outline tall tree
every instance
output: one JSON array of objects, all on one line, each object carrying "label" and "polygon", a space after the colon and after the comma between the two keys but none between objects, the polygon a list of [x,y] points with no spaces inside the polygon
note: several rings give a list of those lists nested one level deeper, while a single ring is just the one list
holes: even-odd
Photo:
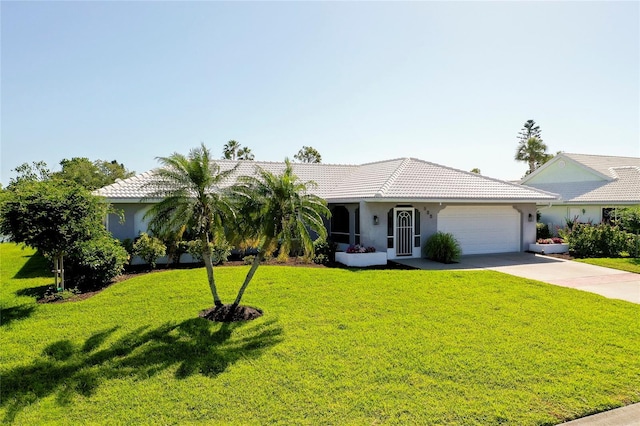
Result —
[{"label": "tall tree", "polygon": [[321,155],[315,148],[308,146],[303,146],[294,157],[297,160],[304,163],[321,163],[322,159]]},{"label": "tall tree", "polygon": [[238,160],[254,160],[254,154],[252,153],[250,148],[246,147],[243,147],[238,150],[237,154],[238,156]]},{"label": "tall tree", "polygon": [[481,170],[478,168],[473,168],[470,172],[477,174],[481,174]]},{"label": "tall tree", "polygon": [[525,122],[523,126],[518,135],[519,142],[525,142],[529,139],[533,137],[537,138],[542,142],[540,126],[536,124],[534,120],[530,119]]},{"label": "tall tree", "polygon": [[212,161],[210,151],[202,143],[199,148],[192,149],[187,156],[175,153],[168,157],[158,157],[157,160],[164,166],[157,170],[149,187],[154,191],[148,196],[149,200],[160,197],[161,201],[153,206],[146,216],[151,218],[149,227],[165,232],[178,232],[185,225],[199,240],[203,260],[206,268],[209,286],[216,306],[222,305],[216,286],[212,260],[213,244],[223,238],[223,223],[225,219],[232,219],[233,212],[220,185],[235,169],[222,172],[219,166]]},{"label": "tall tree", "polygon": [[516,160],[526,162],[529,166],[529,170],[525,173],[528,175],[534,171],[543,164],[553,157],[553,155],[547,153],[547,145],[542,142],[542,140],[535,137],[531,137],[525,141],[521,141],[518,146],[515,157]]},{"label": "tall tree", "polygon": [[223,159],[236,160],[237,158],[237,153],[241,146],[240,143],[234,140],[230,140],[224,145],[223,150]]},{"label": "tall tree", "polygon": [[312,232],[325,239],[327,234],[322,217],[329,217],[330,213],[324,200],[308,192],[316,184],[312,182],[301,182],[294,173],[290,161],[286,159],[283,174],[276,175],[258,167],[256,176],[243,176],[238,178],[238,183],[232,188],[237,208],[238,215],[236,223],[238,228],[237,234],[246,239],[257,241],[258,252],[232,306],[232,311],[239,305],[244,293],[259,265],[266,255],[271,254],[279,247],[281,257],[287,257],[295,241],[299,244],[307,257],[313,253]]},{"label": "tall tree", "polygon": [[531,173],[536,169],[551,159],[553,155],[547,153],[547,146],[543,141],[541,137],[541,131],[540,126],[536,124],[534,120],[532,119],[526,121],[518,134],[518,145],[515,156],[515,160],[524,162],[529,165],[529,169],[526,173],[527,175]]},{"label": "tall tree", "polygon": [[91,161],[85,157],[74,157],[70,159],[63,159],[60,163],[62,170],[51,175],[53,178],[71,181],[79,184],[89,190],[94,190],[113,183],[118,179],[122,179],[130,177],[135,174],[127,170],[122,163],[119,163],[115,160],[110,162],[102,160]]}]

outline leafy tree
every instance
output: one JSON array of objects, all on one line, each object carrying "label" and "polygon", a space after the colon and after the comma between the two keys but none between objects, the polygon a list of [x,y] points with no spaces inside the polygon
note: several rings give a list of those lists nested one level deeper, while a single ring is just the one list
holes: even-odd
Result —
[{"label": "leafy tree", "polygon": [[258,252],[232,306],[232,312],[239,305],[244,293],[259,265],[266,255],[270,255],[279,247],[281,257],[286,257],[295,243],[300,245],[306,256],[312,256],[314,252],[312,231],[322,238],[326,238],[326,229],[323,222],[323,217],[329,217],[330,213],[324,200],[307,192],[316,183],[310,182],[301,182],[294,173],[290,161],[286,159],[284,173],[277,175],[257,167],[257,176],[240,176],[236,185],[232,189],[238,214],[236,222],[236,235],[246,240],[255,241]]},{"label": "leafy tree", "polygon": [[238,150],[238,160],[254,160],[254,154],[252,153],[250,148],[246,147],[243,147]]},{"label": "leafy tree", "polygon": [[303,146],[294,157],[297,160],[304,163],[321,163],[322,160],[321,155],[315,148],[308,146]]},{"label": "leafy tree", "polygon": [[9,236],[11,241],[25,244],[60,262],[66,254],[73,250],[75,245],[97,238],[101,238],[108,234],[102,223],[109,207],[83,187],[58,180],[18,180],[3,195],[0,205],[0,233]]},{"label": "leafy tree", "polygon": [[478,168],[473,168],[470,172],[472,173],[481,174],[481,170]]},{"label": "leafy tree", "polygon": [[63,159],[60,163],[62,168],[60,172],[54,173],[52,177],[58,179],[72,181],[90,190],[97,189],[115,182],[116,180],[131,177],[134,173],[127,170],[123,164],[114,160],[110,162],[101,160],[91,161],[85,157],[74,157],[71,159]]},{"label": "leafy tree", "polygon": [[554,157],[546,152],[548,148],[541,138],[541,130],[534,120],[527,120],[519,133],[518,138],[519,141],[515,156],[515,160],[524,162],[529,165],[529,169],[525,174],[529,174]]},{"label": "leafy tree", "polygon": [[43,181],[48,179],[51,177],[51,173],[47,165],[44,161],[38,161],[30,164],[26,162],[12,170],[18,174],[15,178],[10,179],[9,188],[22,182],[29,181]]},{"label": "leafy tree", "polygon": [[201,243],[201,252],[207,273],[209,286],[216,306],[221,306],[222,303],[217,292],[212,261],[212,248],[216,241],[223,238],[223,223],[226,218],[232,219],[233,213],[224,193],[219,186],[235,169],[221,172],[219,166],[211,161],[211,153],[203,143],[199,148],[192,149],[187,156],[175,153],[168,157],[160,157],[156,159],[164,166],[156,171],[153,182],[148,185],[153,191],[148,198],[159,198],[163,200],[152,207],[146,216],[151,218],[150,227],[161,232],[178,232],[184,225]]}]

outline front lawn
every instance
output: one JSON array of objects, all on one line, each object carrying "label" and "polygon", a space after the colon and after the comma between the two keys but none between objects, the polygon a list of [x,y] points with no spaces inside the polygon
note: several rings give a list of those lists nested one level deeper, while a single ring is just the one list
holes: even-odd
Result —
[{"label": "front lawn", "polygon": [[587,258],[585,259],[574,259],[577,261],[594,265],[606,267],[640,274],[640,258]]},{"label": "front lawn", "polygon": [[[218,324],[197,317],[198,311],[212,305],[204,269],[166,271],[132,278],[80,302],[36,305],[33,294],[53,280],[37,268],[45,266],[32,254],[5,243],[0,245],[2,322],[0,329],[0,419],[18,424],[180,424],[198,422],[213,424],[494,424],[532,425],[553,424],[640,400],[640,305],[488,271],[462,272],[389,270],[353,271],[342,269],[261,266],[246,293],[244,303],[264,310],[265,316],[247,323]],[[248,267],[217,267],[216,275],[224,301],[232,299]]]}]

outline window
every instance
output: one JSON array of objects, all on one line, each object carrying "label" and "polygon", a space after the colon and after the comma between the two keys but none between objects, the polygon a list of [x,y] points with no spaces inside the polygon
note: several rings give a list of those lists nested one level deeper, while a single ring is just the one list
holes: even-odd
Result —
[{"label": "window", "polygon": [[420,247],[420,213],[418,209],[415,209],[414,214],[414,246],[416,247]]},{"label": "window", "polygon": [[394,246],[394,217],[393,219],[394,209],[392,208],[388,211],[387,218],[387,239],[388,241],[387,248],[393,248]]},{"label": "window", "polygon": [[603,208],[602,211],[602,223],[609,224],[613,223],[617,219],[617,215],[616,208]]},{"label": "window", "polygon": [[343,206],[337,206],[332,209],[331,226],[331,237],[334,242],[340,243],[350,244],[349,225],[349,212],[347,208]]},{"label": "window", "polygon": [[355,244],[360,244],[360,209],[358,206],[355,211]]}]

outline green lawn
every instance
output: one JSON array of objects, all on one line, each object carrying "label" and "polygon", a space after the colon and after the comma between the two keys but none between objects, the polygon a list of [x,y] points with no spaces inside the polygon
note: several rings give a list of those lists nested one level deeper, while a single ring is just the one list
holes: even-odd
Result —
[{"label": "green lawn", "polygon": [[[263,308],[265,316],[249,323],[222,325],[197,318],[198,311],[211,305],[204,269],[168,271],[141,276],[117,284],[82,302],[37,305],[32,295],[53,279],[40,271],[44,265],[31,253],[3,243],[0,247],[2,322],[0,329],[0,421],[22,424],[180,424],[202,422],[213,424],[502,424],[525,425],[553,424],[640,400],[640,305],[487,271],[476,272],[355,270],[261,266],[245,296],[245,304]],[[220,267],[215,269],[223,298],[230,300],[249,267]]]},{"label": "green lawn", "polygon": [[576,259],[576,261],[611,268],[640,274],[640,258],[590,258],[586,259]]}]

